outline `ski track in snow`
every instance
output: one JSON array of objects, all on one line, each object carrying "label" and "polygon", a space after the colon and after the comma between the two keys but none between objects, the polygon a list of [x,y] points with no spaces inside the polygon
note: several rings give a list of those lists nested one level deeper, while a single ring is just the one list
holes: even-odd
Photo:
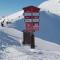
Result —
[{"label": "ski track in snow", "polygon": [[[0,27],[0,32],[6,33],[9,37],[11,37],[17,41],[20,42],[21,45],[20,46],[16,45],[15,46],[13,42],[13,45],[5,45],[7,46],[2,45],[2,49],[4,47],[6,48],[2,50],[0,48],[0,60],[60,60],[60,45],[57,45],[57,44],[46,41],[43,40],[38,38],[35,38],[36,48],[34,49],[30,49],[30,46],[23,46],[22,44],[23,36],[22,38],[23,34],[22,32],[17,30],[13,28],[5,27]],[[0,33],[1,38],[3,38],[1,35]],[[6,36],[5,35],[5,37],[6,37]],[[9,40],[9,39],[8,38],[8,40]]]}]

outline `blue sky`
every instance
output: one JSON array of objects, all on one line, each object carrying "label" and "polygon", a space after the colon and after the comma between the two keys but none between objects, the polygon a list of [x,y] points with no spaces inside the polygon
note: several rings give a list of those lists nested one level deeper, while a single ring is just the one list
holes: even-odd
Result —
[{"label": "blue sky", "polygon": [[37,6],[38,5],[44,1],[46,0],[0,0],[0,16],[5,16],[13,13],[21,9],[26,6],[31,5]]}]

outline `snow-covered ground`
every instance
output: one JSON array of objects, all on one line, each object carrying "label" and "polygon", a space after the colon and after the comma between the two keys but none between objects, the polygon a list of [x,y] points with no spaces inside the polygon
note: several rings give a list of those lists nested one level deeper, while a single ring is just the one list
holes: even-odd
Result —
[{"label": "snow-covered ground", "polygon": [[[0,60],[60,60],[60,45],[57,45],[58,44],[52,43],[52,42],[49,42],[36,37],[35,37],[35,44],[36,44],[36,48],[35,49],[31,49],[30,46],[24,46],[22,45],[22,41],[23,41],[23,33],[21,31],[19,31],[13,28],[9,28],[9,27],[0,27],[0,33],[3,32],[2,34],[0,34],[0,39],[2,41],[4,37],[5,40],[7,39],[7,41],[11,40],[12,41],[11,38],[15,39],[13,41],[15,40],[20,43],[20,45],[18,45],[17,44],[15,45],[16,42],[15,43],[13,42],[13,45],[9,45],[9,43],[8,42],[6,43],[7,45],[3,44],[3,42],[2,42],[2,45],[0,46],[1,49],[0,49]],[[3,36],[2,34],[4,33],[8,35],[5,35]],[[10,43],[12,43],[11,41]],[[8,37],[7,37],[8,36]],[[2,40],[1,39],[2,39]]]},{"label": "snow-covered ground", "polygon": [[[6,22],[8,21],[9,22],[13,22],[23,18],[23,11],[21,11],[23,10],[19,11],[11,15],[4,17],[6,18],[1,18],[0,20],[0,24],[1,26],[1,22],[4,21],[4,23],[5,27],[1,27],[0,25],[0,60],[60,60],[60,45],[50,42],[47,41],[39,38],[35,37],[35,47],[36,45],[35,49],[31,49],[30,46],[26,46],[28,45],[24,46],[22,45],[23,37],[23,33],[20,31],[16,29],[6,26]],[[46,10],[52,13],[56,14],[60,16],[60,13],[59,15],[60,10],[59,12],[60,9],[59,10],[58,9],[59,7],[60,5],[60,3],[57,2],[57,4],[55,1],[54,5],[53,2],[56,0],[51,1],[53,0],[48,0],[50,1],[47,1],[41,4],[39,7],[40,8],[44,9],[44,12]],[[56,3],[58,7],[56,7],[55,8]],[[53,5],[54,6],[51,5],[52,2]],[[53,7],[51,8],[50,9],[51,6]],[[57,11],[56,13],[57,9],[58,11],[58,13]],[[47,5],[48,7],[46,7]],[[54,8],[56,9],[53,9]]]}]

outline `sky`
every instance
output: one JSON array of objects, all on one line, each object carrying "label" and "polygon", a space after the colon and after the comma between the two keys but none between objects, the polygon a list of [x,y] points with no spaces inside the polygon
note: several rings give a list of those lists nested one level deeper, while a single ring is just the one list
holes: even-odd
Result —
[{"label": "sky", "polygon": [[4,16],[9,15],[16,12],[17,11],[21,10],[22,8],[27,6],[32,5],[37,6],[44,1],[46,0],[0,0],[0,16]]}]

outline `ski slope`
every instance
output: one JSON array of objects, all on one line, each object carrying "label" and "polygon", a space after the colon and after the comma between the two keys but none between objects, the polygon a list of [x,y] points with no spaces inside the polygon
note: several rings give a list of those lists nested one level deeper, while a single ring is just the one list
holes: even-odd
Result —
[{"label": "ski slope", "polygon": [[[0,55],[0,60],[60,60],[60,45],[40,39],[43,39],[37,38],[37,37],[35,39],[36,48],[35,49],[31,49],[30,46],[27,46],[27,45],[25,46],[22,45],[22,41],[23,41],[23,33],[21,31],[19,31],[13,28],[9,28],[9,27],[0,27],[0,33],[3,32],[2,34],[4,34],[4,33],[8,35],[4,35],[4,38],[3,35],[0,34],[0,36],[1,38],[0,38],[0,41],[2,39],[3,40],[3,38],[6,40],[7,39],[10,43],[11,44],[12,42],[10,42],[11,39],[10,38],[13,38],[14,40],[12,40],[13,41],[15,40],[20,43],[20,45],[15,45],[16,42],[15,43],[13,43],[13,45],[9,45],[9,43],[8,42],[6,43],[7,45],[3,44],[3,42],[2,42],[2,45],[0,47],[2,47],[2,49],[0,49],[0,53],[1,55]],[[8,36],[8,37],[7,36]],[[6,37],[7,37],[7,38]],[[3,48],[4,48],[4,49]],[[2,49],[3,49],[3,50]]]},{"label": "ski slope", "polygon": [[6,26],[6,22],[13,22],[23,18],[23,10],[16,12],[8,16],[4,16],[6,17],[0,19],[0,24],[1,26],[1,22],[4,21],[4,25]]}]

